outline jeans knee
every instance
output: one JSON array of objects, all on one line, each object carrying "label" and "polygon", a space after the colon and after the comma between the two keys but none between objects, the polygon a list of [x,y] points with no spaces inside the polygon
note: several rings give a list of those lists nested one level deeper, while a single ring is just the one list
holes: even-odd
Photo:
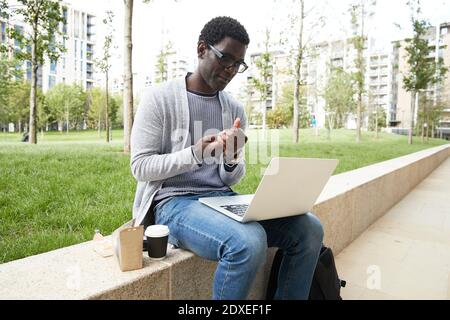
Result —
[{"label": "jeans knee", "polygon": [[307,213],[308,221],[308,241],[312,247],[317,247],[315,246],[321,247],[323,241],[324,235],[324,230],[322,225],[320,221],[316,216],[311,213]]},{"label": "jeans knee", "polygon": [[267,245],[266,241],[251,241],[245,245],[244,250],[249,265],[256,269],[258,268],[266,262],[267,256]]},{"label": "jeans knee", "polygon": [[244,235],[238,236],[235,239],[235,252],[232,254],[235,256],[236,260],[247,265],[251,268],[257,269],[260,266],[266,262],[267,254],[267,237],[265,232],[262,228],[256,232],[251,232]]}]

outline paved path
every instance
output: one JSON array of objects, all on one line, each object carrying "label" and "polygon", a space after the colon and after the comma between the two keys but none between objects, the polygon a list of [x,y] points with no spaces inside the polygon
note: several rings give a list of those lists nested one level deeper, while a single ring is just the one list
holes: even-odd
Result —
[{"label": "paved path", "polygon": [[336,258],[336,263],[339,274],[342,279],[347,280],[347,286],[341,291],[343,299],[450,299],[450,157],[433,172],[403,199],[339,254]]}]

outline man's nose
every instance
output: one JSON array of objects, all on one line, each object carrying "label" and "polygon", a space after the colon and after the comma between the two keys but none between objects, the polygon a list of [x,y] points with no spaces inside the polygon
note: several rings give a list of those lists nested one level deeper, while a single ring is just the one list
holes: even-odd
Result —
[{"label": "man's nose", "polygon": [[239,67],[234,65],[231,66],[227,67],[226,66],[225,71],[226,71],[229,76],[230,74],[230,78],[234,77],[237,73]]}]

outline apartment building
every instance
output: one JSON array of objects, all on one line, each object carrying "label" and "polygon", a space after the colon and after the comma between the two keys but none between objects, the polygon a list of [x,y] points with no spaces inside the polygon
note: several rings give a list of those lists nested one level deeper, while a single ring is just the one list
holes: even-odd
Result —
[{"label": "apartment building", "polygon": [[250,55],[249,69],[245,72],[247,77],[246,82],[247,99],[255,109],[256,112],[262,112],[264,107],[268,110],[275,109],[277,97],[281,93],[282,87],[290,78],[288,73],[291,61],[290,56],[281,51],[270,51],[270,60],[268,74],[266,81],[267,85],[267,96],[265,106],[260,92],[255,87],[253,84],[253,78],[262,81],[262,77],[256,64],[263,54],[262,52],[254,53]]},{"label": "apartment building", "polygon": [[[155,83],[162,82],[177,78],[182,77],[186,75],[188,71],[188,59],[180,54],[175,50],[169,50],[163,58],[163,61],[159,61],[161,57],[157,57],[155,66],[154,67],[154,72],[153,81],[150,81],[150,79],[146,79],[145,83]],[[158,64],[163,63],[164,72],[161,74],[161,66]]]},{"label": "apartment building", "polygon": [[[307,105],[308,111],[316,117],[319,127],[324,127],[326,114],[325,109],[326,102],[323,96],[332,68],[340,68],[350,73],[356,71],[354,63],[357,53],[349,40],[337,40],[318,43],[311,45],[305,53],[301,70],[301,79],[305,95],[303,103]],[[367,95],[365,99],[366,110],[363,116],[363,122],[366,127],[369,116],[376,107],[381,108],[388,114],[390,109],[390,91],[392,75],[391,56],[388,49],[372,49],[364,52],[366,63],[366,78],[365,83]],[[269,110],[276,107],[277,101],[281,95],[283,86],[294,81],[295,56],[279,51],[272,51],[271,56],[271,67],[268,80],[269,94],[266,108]],[[253,77],[261,78],[254,62],[261,56],[261,53],[253,53],[251,57],[247,80],[247,91],[254,106],[258,107],[258,111],[262,110],[261,98],[257,91],[252,87],[251,82]],[[355,129],[356,125],[354,116],[349,116],[346,127]]]},{"label": "apartment building", "polygon": [[[341,68],[348,73],[352,73],[356,71],[355,62],[357,52],[350,40],[342,40],[330,41],[313,44],[308,50],[304,58],[302,69],[302,80],[305,85],[307,100],[308,110],[317,117],[319,127],[324,127],[326,114],[325,109],[326,102],[323,97],[331,72],[332,68]],[[390,64],[390,55],[388,50],[378,47],[376,50],[373,39],[371,39],[371,46],[367,42],[366,46],[371,48],[364,51],[365,67],[365,94],[364,99],[365,109],[362,120],[363,126],[367,126],[370,113],[379,108],[383,108],[388,115],[390,107],[390,88],[392,68]],[[348,116],[346,128],[356,128],[355,116]]]},{"label": "apartment building", "polygon": [[392,67],[390,54],[385,52],[374,52],[369,55],[369,61],[366,74],[366,89],[368,93],[367,100],[366,114],[365,121],[367,121],[370,113],[377,112],[377,110],[384,110],[386,114],[386,123],[388,124],[391,120],[390,116],[391,102],[391,90],[390,92],[392,77]]},{"label": "apartment building", "polygon": [[[407,44],[405,40],[393,42],[392,64],[393,68],[391,89],[392,91],[392,98],[390,114],[391,114],[391,125],[400,128],[408,129],[410,124],[411,114],[411,93],[406,91],[403,87],[403,79],[409,68],[407,61],[407,53],[405,49]],[[450,66],[450,23],[441,23],[438,28],[434,27],[430,28],[426,36],[429,42],[430,48],[432,49],[429,58],[437,61],[438,58],[443,58],[445,66]],[[434,85],[419,93],[421,96],[426,95],[430,100],[437,101],[441,101],[446,103],[441,117],[440,126],[445,127],[450,127],[450,78],[448,74],[445,80],[441,85]],[[414,117],[417,120],[417,107]]]},{"label": "apartment building", "polygon": [[[63,2],[61,6],[66,23],[61,25],[62,33],[67,37],[61,40],[66,50],[57,61],[51,61],[47,58],[42,66],[38,67],[38,86],[45,92],[58,83],[79,84],[86,90],[94,86],[94,64],[95,36],[95,16],[87,12],[76,9],[68,4]],[[22,33],[29,30],[31,27],[16,18],[12,18],[9,22],[0,20],[1,40],[4,44],[9,41],[14,41],[13,47],[17,49],[20,47],[17,40],[8,39],[6,31],[8,27],[12,27]],[[31,61],[25,61],[21,67],[24,74],[24,79],[31,82]]]},{"label": "apartment building", "polygon": [[95,23],[96,17],[88,12],[80,10],[63,3],[62,6],[64,15],[66,22],[62,28],[63,33],[67,38],[62,40],[66,50],[57,62],[47,60],[42,67],[42,88],[44,92],[51,88],[58,83],[77,84],[82,86],[85,90],[93,87],[95,82],[94,77],[95,66],[94,66],[95,36]]}]

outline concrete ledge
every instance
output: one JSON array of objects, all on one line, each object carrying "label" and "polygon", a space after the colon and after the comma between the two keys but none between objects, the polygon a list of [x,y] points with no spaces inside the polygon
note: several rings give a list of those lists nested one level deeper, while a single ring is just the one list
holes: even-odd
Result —
[{"label": "concrete ledge", "polygon": [[450,144],[429,149],[336,175],[331,177],[327,185],[312,210],[320,219],[324,227],[325,235],[324,242],[333,249],[335,256],[339,253],[373,223],[397,203],[444,161],[450,156]]},{"label": "concrete ledge", "polygon": [[[114,257],[103,258],[93,251],[91,241],[26,258],[0,265],[0,299],[209,299],[211,295],[212,280],[217,263],[202,259],[187,251],[178,249],[169,249],[167,258],[162,261],[151,261],[144,252],[144,269],[122,273]],[[316,203],[313,210],[322,222],[325,230],[325,244],[333,249],[336,255],[395,204],[445,160],[450,156],[450,145],[445,145],[337,175],[332,177]],[[271,247],[266,265],[259,271],[249,299],[263,299],[270,268],[275,249]]]}]

